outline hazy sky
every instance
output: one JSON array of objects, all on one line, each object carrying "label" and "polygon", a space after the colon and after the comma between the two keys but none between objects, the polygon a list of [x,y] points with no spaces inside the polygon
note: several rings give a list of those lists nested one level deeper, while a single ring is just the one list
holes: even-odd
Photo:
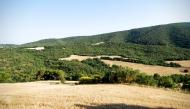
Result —
[{"label": "hazy sky", "polygon": [[0,0],[0,43],[10,43],[19,44],[34,41],[41,39],[50,38],[61,38],[70,36],[89,35],[97,34],[116,31],[132,29],[133,28],[149,26],[154,25],[171,23],[180,22],[190,22],[190,0]]}]

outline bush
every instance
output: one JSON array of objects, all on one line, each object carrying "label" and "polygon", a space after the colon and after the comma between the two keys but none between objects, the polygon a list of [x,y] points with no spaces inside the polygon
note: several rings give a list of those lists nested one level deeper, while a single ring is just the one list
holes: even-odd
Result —
[{"label": "bush", "polygon": [[81,62],[77,61],[52,61],[46,62],[47,66],[51,68],[52,69],[57,69],[62,70],[67,74],[65,75],[68,80],[79,80],[79,78],[84,76],[88,76],[92,77],[93,75],[102,74],[103,71],[104,73],[104,69],[108,68],[107,67],[105,68],[103,67],[107,64],[105,64],[101,61],[97,59],[87,59],[89,60],[85,60]]},{"label": "bush", "polygon": [[153,77],[155,80],[158,80],[162,77],[157,73],[155,73]]},{"label": "bush", "polygon": [[126,71],[128,72],[126,76],[126,82],[129,83],[135,82],[137,78],[137,76],[139,73],[139,71],[137,70],[135,70],[127,68]]},{"label": "bush", "polygon": [[183,83],[182,89],[186,89],[190,91],[190,81],[187,81]]},{"label": "bush", "polygon": [[7,82],[12,82],[11,78],[9,73],[0,72],[0,83]]},{"label": "bush", "polygon": [[158,83],[158,87],[159,86],[167,88],[174,88],[175,84],[172,78],[167,76],[165,76],[161,78],[160,79]]},{"label": "bush", "polygon": [[63,83],[65,82],[65,75],[63,74],[65,74],[63,71],[59,71],[59,78],[62,84]]},{"label": "bush", "polygon": [[109,71],[111,72],[106,72],[103,78],[102,79],[103,82],[106,83],[117,83],[118,82],[118,78],[116,72],[114,71]]},{"label": "bush", "polygon": [[36,74],[36,80],[61,80],[61,83],[64,83],[65,79],[64,76],[64,72],[60,70],[55,70],[50,69],[46,70],[39,70]]},{"label": "bush", "polygon": [[92,84],[93,82],[93,78],[87,76],[85,77],[81,77],[79,80],[79,84]]},{"label": "bush", "polygon": [[75,80],[73,81],[79,80],[80,76],[81,78],[83,73],[77,72],[75,73],[71,73],[69,77],[70,80]]},{"label": "bush", "polygon": [[127,73],[129,72],[125,71],[119,71],[121,72],[117,72],[117,78],[119,79],[117,79],[119,83],[123,83],[127,82]]},{"label": "bush", "polygon": [[154,79],[154,76],[150,76],[143,73],[138,75],[137,76],[136,81],[135,82],[139,84],[149,85],[152,86],[156,86],[158,82],[158,81]]},{"label": "bush", "polygon": [[[38,72],[38,75],[40,72],[40,80],[58,80],[59,78],[59,73],[55,70],[44,70],[46,71]],[[39,78],[39,77],[38,76],[38,78]]]},{"label": "bush", "polygon": [[102,77],[99,75],[94,75],[93,78],[93,83],[101,83],[102,81]]},{"label": "bush", "polygon": [[185,75],[184,77],[182,89],[185,89],[190,90],[190,75]]},{"label": "bush", "polygon": [[188,69],[183,69],[185,70],[182,72],[187,73],[189,72]]},{"label": "bush", "polygon": [[171,67],[181,67],[181,65],[177,63],[170,62],[168,66]]},{"label": "bush", "polygon": [[175,83],[182,83],[184,80],[184,75],[174,74],[170,76],[173,80]]},{"label": "bush", "polygon": [[125,68],[119,67],[115,65],[114,64],[111,68],[111,71],[105,73],[104,77],[103,77],[102,81],[108,83],[131,83],[135,81],[136,77],[136,76],[139,72],[140,71],[129,69],[131,68]]},{"label": "bush", "polygon": [[31,74],[34,72],[17,71],[15,71],[11,76],[12,83],[13,82],[24,82],[28,81],[26,82],[33,81],[35,80],[35,78],[34,74]]}]

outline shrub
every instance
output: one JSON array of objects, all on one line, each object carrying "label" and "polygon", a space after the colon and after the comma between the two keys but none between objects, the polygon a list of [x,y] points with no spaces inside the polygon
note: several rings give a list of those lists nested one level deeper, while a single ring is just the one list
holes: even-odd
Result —
[{"label": "shrub", "polygon": [[128,72],[126,75],[126,81],[127,83],[131,83],[136,81],[136,76],[137,76],[135,72]]},{"label": "shrub", "polygon": [[137,70],[133,70],[129,68],[125,68],[119,67],[115,65],[113,65],[111,69],[111,71],[105,73],[104,77],[103,77],[102,81],[108,83],[124,83],[128,82],[126,83],[131,83],[135,81],[136,77],[136,75],[140,72]]},{"label": "shrub", "polygon": [[102,77],[99,75],[94,75],[93,78],[93,83],[101,83],[102,81]]},{"label": "shrub", "polygon": [[79,80],[80,77],[82,77],[82,73],[78,72],[74,73],[71,73],[70,79],[73,80]]},{"label": "shrub", "polygon": [[15,71],[11,76],[12,81],[15,82],[24,82],[28,81],[26,82],[33,81],[35,77],[33,76],[35,75],[31,74],[32,72],[19,71]]},{"label": "shrub", "polygon": [[158,83],[158,86],[169,88],[174,88],[175,84],[172,78],[167,76],[165,76],[161,78],[160,79]]},{"label": "shrub", "polygon": [[190,81],[185,81],[183,84],[182,89],[185,89],[190,90]]},{"label": "shrub", "polygon": [[155,73],[153,77],[155,80],[158,80],[162,77],[157,73]]},{"label": "shrub", "polygon": [[177,63],[170,62],[168,66],[173,67],[181,67],[181,65]]},{"label": "shrub", "polygon": [[59,78],[59,73],[57,71],[53,70],[46,70],[42,76],[44,80],[58,80]]},{"label": "shrub", "polygon": [[111,83],[117,83],[118,82],[118,78],[117,73],[116,71],[111,71],[107,73],[108,75],[107,74],[108,78],[108,82]]},{"label": "shrub", "polygon": [[184,71],[184,73],[188,73],[188,69],[184,69],[183,73]]},{"label": "shrub", "polygon": [[9,73],[0,72],[0,83],[7,82],[11,82],[11,78]]},{"label": "shrub", "polygon": [[127,80],[127,73],[129,72],[123,71],[119,71],[121,72],[117,72],[118,82],[121,83],[125,83]]},{"label": "shrub", "polygon": [[135,82],[137,78],[138,73],[139,75],[139,70],[135,70],[128,68],[126,68],[126,73],[127,71],[126,76],[126,82],[129,83]]},{"label": "shrub", "polygon": [[92,84],[93,82],[93,78],[87,76],[85,77],[81,77],[79,80],[79,84]]},{"label": "shrub", "polygon": [[65,75],[67,79],[72,80],[79,80],[79,78],[85,76],[85,75],[92,76],[104,72],[105,68],[107,70],[109,68],[107,64],[105,64],[101,61],[97,59],[87,59],[89,60],[85,60],[81,62],[77,61],[51,61],[47,62],[47,66],[48,66],[52,69],[57,69],[62,70],[67,74]]},{"label": "shrub", "polygon": [[65,78],[64,74],[66,74],[62,71],[59,71],[59,78],[62,84],[63,83],[65,82]]},{"label": "shrub", "polygon": [[184,75],[174,74],[170,76],[173,80],[175,83],[182,83],[184,80]]},{"label": "shrub", "polygon": [[122,83],[126,81],[126,73],[127,75],[126,69],[120,67],[115,65],[113,65],[111,69],[110,76],[109,74],[110,78],[109,76],[109,81],[113,83]]},{"label": "shrub", "polygon": [[187,73],[184,77],[182,89],[185,89],[190,90],[190,75],[187,75]]},{"label": "shrub", "polygon": [[61,80],[61,83],[64,83],[65,79],[64,76],[64,72],[60,70],[55,70],[49,69],[47,70],[39,70],[36,74],[36,79],[39,80]]},{"label": "shrub", "polygon": [[143,73],[138,75],[137,76],[135,83],[136,81],[138,84],[142,84],[147,85],[156,86],[158,82],[158,81],[154,79],[154,76],[150,76]]},{"label": "shrub", "polygon": [[41,70],[37,71],[36,75],[35,73],[36,79],[37,80],[44,80],[43,76],[44,72],[44,70]]}]

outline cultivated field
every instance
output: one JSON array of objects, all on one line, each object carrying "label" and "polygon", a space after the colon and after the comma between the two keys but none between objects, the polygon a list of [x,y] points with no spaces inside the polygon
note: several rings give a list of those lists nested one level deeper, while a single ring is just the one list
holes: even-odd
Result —
[{"label": "cultivated field", "polygon": [[57,84],[57,81],[50,82],[49,81],[44,82],[40,81],[38,82],[16,83],[4,83],[0,84],[0,109],[107,109],[105,108],[113,109],[140,108],[140,109],[157,108],[175,108],[188,109],[190,106],[190,94],[186,94],[181,92],[176,91],[157,88],[149,87],[142,87],[134,85],[110,84],[83,85],[65,84]]},{"label": "cultivated field", "polygon": [[[179,63],[179,64],[183,66],[183,67],[178,68],[172,67],[167,67],[155,65],[148,65],[136,63],[126,62],[119,61],[107,60],[101,60],[107,64],[112,65],[117,65],[119,66],[132,68],[136,70],[139,70],[140,72],[144,72],[148,74],[153,75],[155,73],[160,73],[158,74],[163,75],[180,74],[184,74],[183,71],[184,69],[188,69],[190,72],[190,61],[171,61],[174,62]],[[100,58],[101,56],[94,57],[86,56],[71,55],[70,57],[66,58],[62,58],[59,60],[70,60],[68,61],[76,59],[80,61],[90,58],[92,59],[93,58]],[[111,58],[115,57],[119,57],[117,56],[110,56]]]}]

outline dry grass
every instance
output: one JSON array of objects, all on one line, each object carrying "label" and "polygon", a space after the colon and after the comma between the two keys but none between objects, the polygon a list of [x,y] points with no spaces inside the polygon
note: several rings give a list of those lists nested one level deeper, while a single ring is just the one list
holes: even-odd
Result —
[{"label": "dry grass", "polygon": [[119,58],[122,56],[110,56],[104,55],[96,56],[92,57],[94,56],[85,56],[73,55],[68,56],[70,57],[65,58],[61,58],[58,60],[69,60],[67,61],[75,60],[82,61],[83,60],[96,58],[105,57],[115,58],[115,57]]},{"label": "dry grass", "polygon": [[113,65],[117,65],[119,66],[132,68],[136,70],[139,70],[141,72],[145,72],[146,74],[153,75],[155,73],[157,73],[161,75],[165,75],[178,74],[184,74],[180,72],[183,68],[166,67],[162,66],[152,65],[147,65],[136,63],[125,62],[117,61],[103,60],[103,62],[107,63],[105,64]]},{"label": "dry grass", "polygon": [[183,71],[186,70],[188,71],[185,73],[190,73],[190,60],[185,60],[181,61],[165,61],[169,63],[172,62],[180,64],[182,67],[180,70],[181,72],[185,72]]},{"label": "dry grass", "polygon": [[65,58],[61,58],[58,60],[69,60],[67,61],[75,60],[75,59],[80,61],[85,60],[89,58],[91,58],[91,59],[96,57],[86,56],[82,56],[76,55],[72,55],[69,57]]},{"label": "dry grass", "polygon": [[[139,70],[140,72],[144,72],[150,75],[153,75],[155,73],[159,73],[160,75],[164,75],[179,74],[185,74],[181,72],[185,69],[189,69],[190,72],[190,67],[189,68],[185,68],[190,65],[190,61],[175,61],[175,62],[180,64],[185,67],[182,67],[180,68],[168,67],[153,65],[146,65],[137,63],[125,62],[119,61],[105,60],[101,60],[107,64],[112,65],[117,65],[119,66],[132,68],[136,70]],[[85,56],[71,55],[70,57],[66,58],[61,58],[61,60],[70,60],[68,61],[76,59],[80,61],[85,60],[89,58],[99,58],[102,56],[93,57],[89,56]],[[113,58],[114,57],[119,57],[117,56],[109,56]]]},{"label": "dry grass", "polygon": [[153,108],[159,107],[168,108],[184,108],[188,109],[190,106],[190,94],[187,94],[175,91],[149,87],[142,87],[129,85],[113,84],[105,84],[89,85],[57,84],[53,84],[48,82],[39,82],[17,83],[6,83],[0,84],[0,109],[82,109],[88,109],[109,108],[113,109],[118,108],[140,108],[142,109],[150,107]]},{"label": "dry grass", "polygon": [[168,62],[172,62],[180,64],[181,66],[190,68],[190,60],[185,60],[181,61],[166,61]]}]

